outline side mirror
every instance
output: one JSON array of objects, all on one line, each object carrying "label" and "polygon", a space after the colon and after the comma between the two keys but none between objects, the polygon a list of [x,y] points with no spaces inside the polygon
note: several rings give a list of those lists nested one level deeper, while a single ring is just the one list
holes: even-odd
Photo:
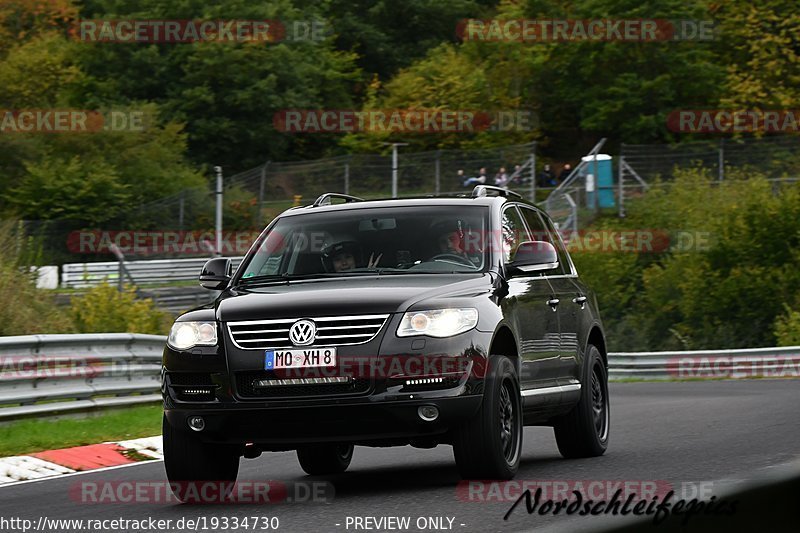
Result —
[{"label": "side mirror", "polygon": [[548,242],[542,241],[527,241],[520,244],[517,249],[514,259],[509,265],[523,272],[533,272],[549,270],[558,268],[559,264],[557,253],[555,247]]},{"label": "side mirror", "polygon": [[211,290],[220,290],[226,287],[231,278],[232,272],[232,264],[230,258],[214,258],[206,262],[199,276],[199,282],[202,287]]}]

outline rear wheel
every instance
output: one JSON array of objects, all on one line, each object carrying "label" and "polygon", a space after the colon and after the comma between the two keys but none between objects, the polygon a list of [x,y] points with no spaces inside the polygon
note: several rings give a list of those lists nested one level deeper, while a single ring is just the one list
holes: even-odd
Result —
[{"label": "rear wheel", "polygon": [[610,406],[609,401],[607,371],[599,350],[590,344],[587,349],[580,400],[570,412],[557,420],[554,426],[555,435],[559,451],[566,458],[574,458],[600,456],[605,453],[608,444],[610,424]]},{"label": "rear wheel", "polygon": [[164,415],[162,425],[164,461],[167,477],[173,492],[179,500],[188,503],[217,503],[226,499],[231,492],[238,475],[239,459],[240,455],[237,447],[229,445],[216,445],[204,443],[193,433],[172,428]]},{"label": "rear wheel", "polygon": [[455,432],[453,443],[454,456],[461,476],[466,479],[512,479],[516,473],[519,464],[522,442],[522,415],[519,383],[514,365],[507,357],[497,356],[490,361],[490,371],[487,377],[482,406],[478,414]]},{"label": "rear wheel", "polygon": [[343,473],[348,467],[352,459],[354,446],[349,444],[329,444],[304,447],[297,450],[297,454],[300,465],[305,472],[310,475],[325,475]]}]

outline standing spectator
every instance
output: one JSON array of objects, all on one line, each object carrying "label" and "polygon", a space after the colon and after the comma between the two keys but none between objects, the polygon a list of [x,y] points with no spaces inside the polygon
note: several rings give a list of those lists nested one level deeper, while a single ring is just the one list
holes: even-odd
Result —
[{"label": "standing spectator", "polygon": [[505,167],[500,167],[500,168],[494,179],[494,184],[499,187],[506,187],[509,181],[509,177],[506,171]]},{"label": "standing spectator", "polygon": [[513,176],[516,176],[510,181],[514,184],[522,185],[522,184],[526,183],[527,179],[526,177],[522,175],[521,169],[521,165],[517,164],[514,169]]},{"label": "standing spectator", "polygon": [[465,177],[464,170],[460,168],[457,172],[457,178],[456,176],[457,186],[459,187],[463,187],[465,183]]},{"label": "standing spectator", "polygon": [[563,183],[566,179],[571,173],[572,172],[572,168],[570,164],[566,163],[559,174],[558,179],[558,184]]},{"label": "standing spectator", "polygon": [[543,169],[540,173],[538,177],[538,186],[542,188],[552,187],[555,186],[555,176],[551,169],[550,165],[546,164]]}]

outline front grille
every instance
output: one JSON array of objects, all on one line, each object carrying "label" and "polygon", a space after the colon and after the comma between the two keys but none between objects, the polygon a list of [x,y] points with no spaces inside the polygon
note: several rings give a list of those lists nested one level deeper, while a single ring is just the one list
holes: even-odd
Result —
[{"label": "front grille", "polygon": [[[308,397],[364,394],[370,390],[370,379],[354,379],[345,383],[312,383],[310,379],[308,383],[289,384],[289,382],[298,380],[289,380],[277,377],[272,372],[264,371],[240,372],[236,374],[236,382],[238,394],[242,397],[249,398]],[[273,381],[281,383],[270,386],[260,386],[261,381]]]},{"label": "front grille", "polygon": [[[317,329],[316,338],[311,346],[335,346],[350,345],[366,343],[376,336],[386,321],[388,315],[370,315],[310,318],[315,324]],[[227,325],[232,341],[239,349],[291,348],[292,344],[289,338],[289,329],[299,318],[267,320],[229,322]]]}]

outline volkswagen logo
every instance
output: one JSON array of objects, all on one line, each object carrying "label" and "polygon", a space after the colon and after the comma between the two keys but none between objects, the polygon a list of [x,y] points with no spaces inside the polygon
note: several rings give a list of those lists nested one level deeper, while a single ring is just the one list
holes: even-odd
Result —
[{"label": "volkswagen logo", "polygon": [[304,346],[312,344],[316,337],[316,326],[314,322],[310,320],[299,320],[290,327],[289,334],[289,338],[293,345],[298,346]]}]

